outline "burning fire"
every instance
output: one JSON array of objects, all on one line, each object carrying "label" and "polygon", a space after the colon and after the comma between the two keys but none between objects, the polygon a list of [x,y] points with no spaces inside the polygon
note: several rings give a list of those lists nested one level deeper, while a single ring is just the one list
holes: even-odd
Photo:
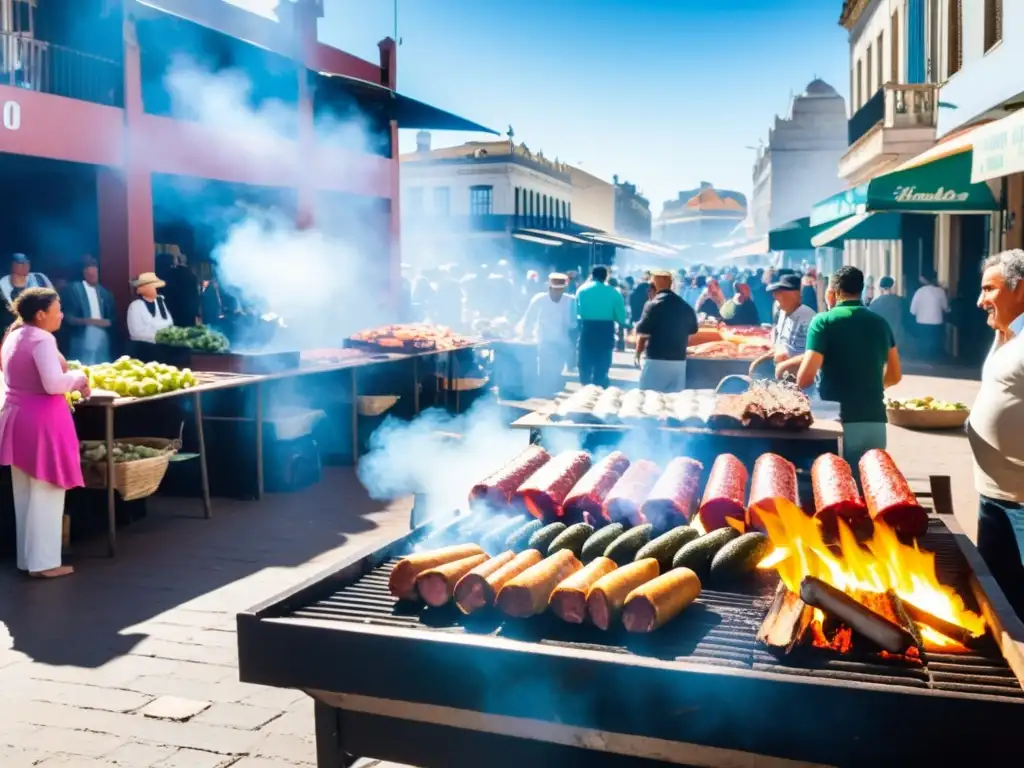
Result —
[{"label": "burning fire", "polygon": [[[962,598],[951,588],[941,584],[937,578],[933,554],[901,543],[892,529],[875,521],[873,536],[861,546],[845,521],[838,520],[838,544],[831,547],[823,539],[820,523],[793,504],[777,502],[774,514],[758,511],[775,549],[759,564],[758,568],[775,568],[788,588],[799,595],[801,581],[808,576],[816,577],[856,598],[869,607],[875,608],[875,596],[891,590],[904,601],[934,616],[966,629],[976,638],[985,632],[984,618],[965,608]],[[950,651],[965,650],[959,643],[924,625],[917,625],[926,648]],[[817,609],[814,617],[819,630],[824,616]]]}]

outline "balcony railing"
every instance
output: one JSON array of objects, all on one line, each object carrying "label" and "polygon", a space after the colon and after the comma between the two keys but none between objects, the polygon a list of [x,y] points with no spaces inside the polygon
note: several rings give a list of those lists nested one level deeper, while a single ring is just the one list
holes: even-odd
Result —
[{"label": "balcony railing", "polygon": [[123,106],[123,78],[121,64],[95,55],[48,43],[16,33],[0,32],[0,84],[116,107]]},{"label": "balcony railing", "polygon": [[934,84],[893,84],[889,83],[879,89],[848,121],[848,142],[851,146],[879,124],[885,128],[932,128],[936,127],[938,86]]}]

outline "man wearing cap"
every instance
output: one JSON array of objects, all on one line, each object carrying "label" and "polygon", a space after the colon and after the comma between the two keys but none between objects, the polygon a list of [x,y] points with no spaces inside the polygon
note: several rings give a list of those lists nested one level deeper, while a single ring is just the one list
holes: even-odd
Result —
[{"label": "man wearing cap", "polygon": [[564,273],[551,273],[548,280],[548,290],[537,294],[532,298],[520,326],[520,334],[525,338],[536,342],[538,346],[538,375],[541,391],[546,395],[552,395],[562,390],[564,383],[562,372],[572,355],[572,335],[576,325],[576,315],[575,296],[565,293],[570,278]]},{"label": "man wearing cap", "polygon": [[606,266],[594,266],[591,277],[580,289],[576,295],[576,303],[580,325],[578,362],[580,383],[586,385],[593,384],[604,387],[609,386],[609,371],[611,367],[616,339],[616,324],[623,327],[626,323],[625,303],[621,292],[607,284],[608,270]]},{"label": "man wearing cap", "polygon": [[795,376],[799,368],[806,346],[808,328],[816,313],[801,301],[801,278],[794,274],[785,274],[766,287],[767,292],[778,306],[778,315],[773,327],[771,351],[751,364],[750,375],[754,375],[756,369],[771,359],[774,364],[775,377],[781,379],[788,375]]},{"label": "man wearing cap", "polygon": [[11,272],[0,279],[0,290],[8,303],[12,303],[26,288],[53,288],[52,283],[44,274],[31,271],[31,265],[27,256],[22,253],[14,253],[11,258]]},{"label": "man wearing cap", "polygon": [[651,283],[656,292],[654,297],[646,303],[636,327],[637,341],[635,362],[640,367],[642,355],[646,352],[639,383],[640,388],[668,393],[686,390],[686,357],[688,338],[698,330],[698,321],[694,309],[672,290],[672,274],[667,271],[656,271],[651,274]]},{"label": "man wearing cap", "polygon": [[904,343],[904,325],[905,301],[894,291],[895,281],[891,276],[883,276],[878,282],[879,293],[868,304],[869,309],[885,318],[892,331],[898,348]]}]

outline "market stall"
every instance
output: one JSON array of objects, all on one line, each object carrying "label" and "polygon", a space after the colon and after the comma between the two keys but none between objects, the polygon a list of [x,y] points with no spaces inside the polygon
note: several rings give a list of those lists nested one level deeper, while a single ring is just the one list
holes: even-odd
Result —
[{"label": "market stall", "polygon": [[[753,464],[706,468],[684,456],[651,470],[643,459],[612,454],[599,461],[575,451],[553,455],[534,445],[475,485],[462,515],[414,530],[238,616],[239,669],[243,682],[304,690],[314,698],[318,760],[321,766],[346,765],[355,755],[424,766],[556,764],[620,765],[793,765],[947,764],[950,755],[970,754],[977,764],[997,764],[1017,749],[1015,725],[1024,713],[1024,626],[1013,616],[976,551],[945,509],[929,509],[924,494],[916,498],[886,452],[875,451],[856,468],[828,455],[805,477],[779,456],[763,455]],[[971,727],[921,728],[919,723],[972,723]],[[863,497],[852,480],[859,473]]]},{"label": "market stall", "polygon": [[688,389],[714,389],[727,375],[747,375],[753,362],[769,351],[770,329],[750,326],[732,327],[720,324],[703,326],[690,338],[687,354],[686,385]]}]

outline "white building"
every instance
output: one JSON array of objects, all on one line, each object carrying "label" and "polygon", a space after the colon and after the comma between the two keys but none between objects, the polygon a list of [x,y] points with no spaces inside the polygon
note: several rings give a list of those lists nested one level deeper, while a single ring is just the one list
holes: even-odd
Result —
[{"label": "white building", "polygon": [[818,79],[809,83],[804,93],[793,98],[788,116],[776,117],[766,144],[759,149],[753,173],[753,191],[750,207],[755,236],[763,237],[772,229],[805,216],[815,203],[839,191],[844,186],[837,173],[837,166],[847,147],[847,121],[845,100],[833,87]]}]

